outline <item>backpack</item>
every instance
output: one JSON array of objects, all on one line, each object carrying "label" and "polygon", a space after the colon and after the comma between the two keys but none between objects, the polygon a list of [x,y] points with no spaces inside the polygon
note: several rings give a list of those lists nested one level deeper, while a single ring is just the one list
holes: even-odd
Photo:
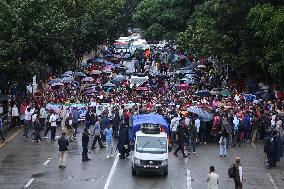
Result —
[{"label": "backpack", "polygon": [[235,165],[232,165],[228,170],[228,174],[229,178],[235,178],[236,170],[236,169]]}]

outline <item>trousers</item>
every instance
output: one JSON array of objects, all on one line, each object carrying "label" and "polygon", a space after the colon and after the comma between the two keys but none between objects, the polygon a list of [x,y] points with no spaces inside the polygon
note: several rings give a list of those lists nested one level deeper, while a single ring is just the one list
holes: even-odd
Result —
[{"label": "trousers", "polygon": [[67,151],[60,151],[60,164],[61,166],[65,166],[66,165],[66,161]]}]

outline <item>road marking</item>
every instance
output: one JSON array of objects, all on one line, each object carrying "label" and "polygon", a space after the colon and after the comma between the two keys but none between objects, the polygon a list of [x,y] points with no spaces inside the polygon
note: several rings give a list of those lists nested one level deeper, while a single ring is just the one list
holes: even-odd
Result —
[{"label": "road marking", "polygon": [[0,144],[0,148],[4,147],[7,143],[8,143],[22,131],[23,129],[22,128],[19,130],[11,136],[6,140],[5,141],[4,143]]},{"label": "road marking", "polygon": [[192,189],[191,180],[190,170],[188,168],[187,173],[187,189]]},{"label": "road marking", "polygon": [[111,181],[111,179],[113,175],[118,162],[119,156],[119,154],[117,154],[114,162],[111,169],[106,182],[104,188],[104,189],[108,189]]},{"label": "road marking", "polygon": [[36,178],[31,178],[26,184],[24,187],[24,188],[28,188],[32,183],[35,179]]},{"label": "road marking", "polygon": [[275,183],[275,182],[270,173],[267,173],[268,176],[270,181],[272,184],[274,188],[274,189],[278,189],[278,188]]},{"label": "road marking", "polygon": [[185,158],[184,160],[186,165],[187,177],[187,181],[186,179],[187,185],[187,189],[192,189],[192,185],[191,181],[192,179],[191,178],[191,174],[188,163],[188,158]]},{"label": "road marking", "polygon": [[49,159],[46,161],[44,161],[46,162],[42,165],[45,166],[51,161]]}]

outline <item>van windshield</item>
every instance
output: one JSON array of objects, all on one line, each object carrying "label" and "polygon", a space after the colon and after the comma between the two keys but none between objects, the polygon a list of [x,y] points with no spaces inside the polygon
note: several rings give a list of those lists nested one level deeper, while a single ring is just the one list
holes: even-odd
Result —
[{"label": "van windshield", "polygon": [[167,153],[167,138],[163,137],[157,137],[141,136],[137,136],[137,140],[136,145],[137,152],[143,153],[147,153],[160,154]]}]

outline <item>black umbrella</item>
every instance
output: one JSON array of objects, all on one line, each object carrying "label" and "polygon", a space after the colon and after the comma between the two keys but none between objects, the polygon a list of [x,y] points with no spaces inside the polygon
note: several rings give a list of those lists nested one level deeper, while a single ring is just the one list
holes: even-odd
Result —
[{"label": "black umbrella", "polygon": [[7,101],[8,99],[6,96],[0,93],[0,102]]},{"label": "black umbrella", "polygon": [[199,91],[195,94],[198,96],[203,97],[207,97],[211,96],[210,92],[205,90],[200,90],[202,91]]},{"label": "black umbrella", "polygon": [[263,90],[259,90],[255,92],[255,95],[261,95],[267,93]]},{"label": "black umbrella", "polygon": [[78,77],[86,77],[86,75],[84,73],[80,72],[77,72],[73,73],[73,76]]}]

